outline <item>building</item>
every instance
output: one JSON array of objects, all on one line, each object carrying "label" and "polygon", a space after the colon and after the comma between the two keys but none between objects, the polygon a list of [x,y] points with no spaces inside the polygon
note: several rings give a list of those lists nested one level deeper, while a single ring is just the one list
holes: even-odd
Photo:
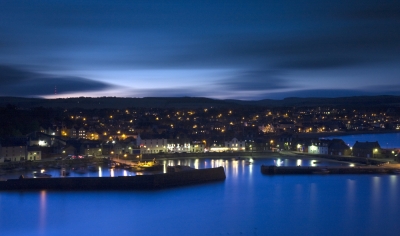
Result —
[{"label": "building", "polygon": [[330,142],[328,149],[329,154],[332,155],[339,155],[337,156],[345,155],[347,156],[351,154],[351,150],[349,146],[341,139],[332,139]]},{"label": "building", "polygon": [[179,152],[177,153],[186,152],[191,152],[191,143],[189,139],[168,139],[167,142],[167,151],[170,152]]},{"label": "building", "polygon": [[164,153],[169,151],[167,150],[173,150],[175,147],[172,145],[168,146],[168,140],[164,138],[142,138],[140,134],[137,137],[136,142],[136,146],[140,147],[141,153],[149,154],[150,153]]},{"label": "building", "polygon": [[204,153],[205,149],[205,145],[204,142],[200,141],[193,141],[191,147],[191,152],[194,153]]},{"label": "building", "polygon": [[353,156],[359,157],[374,158],[380,157],[382,152],[381,147],[377,141],[375,142],[360,142],[356,141],[352,148]]},{"label": "building", "polygon": [[33,146],[34,147],[27,147],[27,155],[26,160],[34,161],[41,160],[42,158],[42,152],[40,148],[41,147],[37,147]]},{"label": "building", "polygon": [[9,139],[1,141],[0,148],[0,156],[1,160],[5,162],[9,162],[22,161],[26,159],[27,145],[27,140],[24,138],[20,139]]},{"label": "building", "polygon": [[102,148],[100,143],[98,142],[86,142],[81,145],[80,150],[81,154],[87,156],[98,157],[102,156]]},{"label": "building", "polygon": [[315,142],[312,142],[310,146],[308,146],[308,153],[317,154],[328,154],[328,149],[329,143],[325,140],[319,140]]},{"label": "building", "polygon": [[230,151],[245,151],[246,145],[245,146],[245,141],[240,141],[236,138],[234,138],[230,141],[225,141],[225,147],[227,147],[227,150]]}]

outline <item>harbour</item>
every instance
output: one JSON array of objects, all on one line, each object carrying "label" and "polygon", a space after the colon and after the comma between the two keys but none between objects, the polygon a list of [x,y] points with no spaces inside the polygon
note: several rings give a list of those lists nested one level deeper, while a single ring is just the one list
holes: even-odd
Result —
[{"label": "harbour", "polygon": [[[285,158],[278,155],[268,158],[252,158],[252,165],[246,165],[246,161],[233,158],[180,159],[161,161],[162,165],[171,166],[183,165],[198,169],[212,168],[223,166],[226,176],[225,181],[215,181],[199,184],[153,190],[85,190],[63,191],[56,190],[0,191],[0,225],[2,235],[68,235],[76,233],[83,234],[129,234],[152,235],[179,234],[202,235],[291,235],[352,235],[356,234],[369,235],[396,235],[400,227],[397,220],[400,216],[398,198],[400,194],[400,176],[393,174],[313,174],[263,175],[260,170],[262,165],[268,166],[278,164],[282,167],[311,167],[316,166],[332,168],[342,166],[346,167],[356,163],[346,163],[312,157],[299,159],[295,156]],[[88,172],[83,175],[72,172],[70,179],[82,177],[104,177],[121,178],[132,173],[122,168],[109,168],[102,166],[100,172]],[[57,169],[46,169],[46,171],[56,177]]]}]

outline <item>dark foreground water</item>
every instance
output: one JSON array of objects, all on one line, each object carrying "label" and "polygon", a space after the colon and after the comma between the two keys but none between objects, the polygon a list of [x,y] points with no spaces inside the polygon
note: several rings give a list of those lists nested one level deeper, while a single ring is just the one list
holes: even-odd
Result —
[{"label": "dark foreground water", "polygon": [[[153,191],[112,191],[78,192],[40,191],[26,192],[0,192],[0,235],[178,235],[400,235],[400,176],[394,175],[313,175],[271,176],[261,175],[260,168],[261,164],[298,165],[314,165],[312,160],[280,159],[255,159],[253,165],[245,165],[244,161],[223,160],[182,160],[180,164],[188,164],[194,167],[201,168],[221,165],[225,167],[227,176],[226,181],[200,185]],[[340,163],[321,162],[316,165],[340,165]],[[122,170],[115,170],[114,176],[128,174]],[[109,170],[102,168],[100,175],[110,175]],[[178,164],[176,160],[168,164]]]}]

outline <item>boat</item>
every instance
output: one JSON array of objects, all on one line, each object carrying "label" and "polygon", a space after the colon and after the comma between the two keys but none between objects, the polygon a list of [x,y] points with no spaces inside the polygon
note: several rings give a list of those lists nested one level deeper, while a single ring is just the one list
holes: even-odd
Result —
[{"label": "boat", "polygon": [[322,162],[319,161],[314,161],[313,164],[318,164]]},{"label": "boat", "polygon": [[331,172],[327,169],[325,168],[323,169],[318,170],[311,172],[314,174],[328,174]]},{"label": "boat", "polygon": [[44,172],[43,173],[37,172],[33,174],[35,176],[33,177],[40,178],[50,178],[53,176]]},{"label": "boat", "polygon": [[132,171],[149,171],[147,172],[156,171],[163,171],[164,167],[164,165],[156,163],[150,162],[146,162],[144,163],[139,163],[138,165],[131,167]]},{"label": "boat", "polygon": [[247,165],[251,165],[253,163],[250,161],[245,161],[246,166]]}]

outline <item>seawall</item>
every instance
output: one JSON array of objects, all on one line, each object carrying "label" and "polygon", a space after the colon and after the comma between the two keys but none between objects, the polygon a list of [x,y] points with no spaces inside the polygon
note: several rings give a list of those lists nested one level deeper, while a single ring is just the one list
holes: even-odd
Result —
[{"label": "seawall", "polygon": [[289,167],[285,166],[278,167],[276,166],[267,166],[261,165],[261,172],[264,174],[274,175],[275,174],[396,174],[400,169],[391,167],[366,166],[346,167],[341,166],[339,167],[333,166],[335,167],[314,167],[292,166]]},{"label": "seawall", "polygon": [[3,190],[124,190],[147,189],[156,189],[203,183],[214,181],[223,181],[226,177],[223,166],[218,168],[200,169],[172,173],[148,175],[109,177],[87,177],[43,178],[33,178],[11,179],[4,181],[0,181],[0,191]]}]

